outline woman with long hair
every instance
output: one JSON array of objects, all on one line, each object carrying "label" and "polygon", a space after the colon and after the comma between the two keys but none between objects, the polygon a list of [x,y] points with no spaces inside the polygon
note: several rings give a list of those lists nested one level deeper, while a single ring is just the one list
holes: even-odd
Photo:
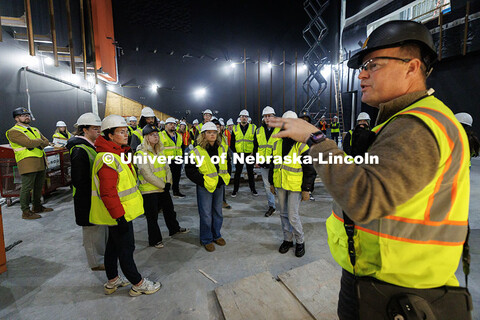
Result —
[{"label": "woman with long hair", "polygon": [[[222,226],[223,220],[222,206],[224,189],[230,180],[231,166],[229,158],[227,156],[227,151],[222,144],[215,123],[208,122],[203,125],[197,140],[197,145],[191,152],[195,157],[196,164],[185,164],[185,171],[188,178],[196,184],[197,203],[200,217],[200,241],[207,251],[211,252],[215,250],[214,242],[219,246],[223,246],[227,243],[223,238],[220,231]],[[218,157],[220,161],[212,161],[214,157]]]},{"label": "woman with long hair", "polygon": [[[139,177],[139,188],[142,194],[145,214],[147,222],[148,237],[149,245],[158,248],[163,248],[164,246],[160,229],[158,225],[158,215],[159,209],[162,209],[165,222],[171,236],[178,233],[189,233],[189,229],[180,227],[179,223],[176,218],[173,202],[169,192],[172,181],[172,174],[168,164],[157,161],[151,162],[147,161],[146,163],[137,163]],[[136,155],[148,156],[152,159],[159,159],[154,157],[164,156],[164,147],[159,138],[159,129],[155,126],[147,124],[142,131],[143,139],[143,143],[138,146]]]}]

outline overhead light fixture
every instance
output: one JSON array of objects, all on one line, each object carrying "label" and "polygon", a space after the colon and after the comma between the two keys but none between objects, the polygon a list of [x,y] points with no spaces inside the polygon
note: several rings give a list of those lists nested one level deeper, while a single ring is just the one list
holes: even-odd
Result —
[{"label": "overhead light fixture", "polygon": [[159,88],[158,84],[152,84],[150,87],[151,90],[153,91],[157,91],[158,87]]},{"label": "overhead light fixture", "polygon": [[47,56],[44,60],[45,64],[51,66],[49,65],[53,65],[54,64],[54,60],[52,58],[48,57]]},{"label": "overhead light fixture", "polygon": [[301,68],[303,70],[301,71],[306,71],[308,68],[309,67],[305,64],[303,64]]},{"label": "overhead light fixture", "polygon": [[273,68],[272,67],[272,63],[271,62],[267,62],[269,63],[267,64],[269,69]]},{"label": "overhead light fixture", "polygon": [[115,86],[110,84],[108,84],[107,87],[108,90],[114,90],[115,88]]},{"label": "overhead light fixture", "polygon": [[231,62],[230,65],[231,68],[234,69],[236,68],[236,64],[233,62]]},{"label": "overhead light fixture", "polygon": [[196,97],[197,98],[202,98],[206,95],[207,91],[206,88],[200,88],[194,91],[195,98]]}]

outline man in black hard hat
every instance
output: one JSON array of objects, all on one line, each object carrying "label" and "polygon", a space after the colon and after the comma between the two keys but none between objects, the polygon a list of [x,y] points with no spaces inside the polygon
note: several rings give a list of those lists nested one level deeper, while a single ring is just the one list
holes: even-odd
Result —
[{"label": "man in black hard hat", "polygon": [[299,113],[298,118],[302,119],[308,122],[309,123],[311,123],[312,119],[311,120],[311,115],[309,111],[303,111]]},{"label": "man in black hard hat", "polygon": [[[424,297],[439,289],[442,297],[452,297],[445,286],[459,287],[459,283],[455,276],[467,233],[469,196],[469,149],[466,135],[450,109],[433,96],[434,89],[427,89],[426,80],[437,56],[429,30],[421,24],[411,21],[390,21],[375,29],[367,39],[362,48],[348,62],[349,68],[358,68],[363,102],[379,109],[376,126],[372,130],[377,136],[368,149],[369,156],[376,156],[378,161],[367,163],[365,158],[353,164],[327,164],[314,162],[315,169],[334,200],[333,212],[326,222],[330,250],[334,258],[343,269],[338,304],[339,319],[384,319],[400,315],[405,318],[440,319],[471,319],[466,289],[456,289],[461,292],[459,300],[441,301],[432,308],[426,300],[414,299],[405,291],[415,289],[415,296]],[[343,152],[317,128],[297,119],[273,119],[272,126],[284,128],[276,137],[288,137],[309,144],[312,157],[342,156]]]},{"label": "man in black hard hat", "polygon": [[[37,219],[42,217],[38,213],[50,212],[54,209],[42,207],[41,200],[42,190],[45,180],[46,163],[43,148],[49,145],[49,141],[42,135],[38,129],[30,126],[31,118],[30,112],[26,108],[20,107],[13,110],[13,117],[17,123],[5,133],[14,152],[19,172],[21,176],[22,184],[20,194],[20,201],[23,219]],[[30,192],[32,192],[33,207],[30,210]]]}]

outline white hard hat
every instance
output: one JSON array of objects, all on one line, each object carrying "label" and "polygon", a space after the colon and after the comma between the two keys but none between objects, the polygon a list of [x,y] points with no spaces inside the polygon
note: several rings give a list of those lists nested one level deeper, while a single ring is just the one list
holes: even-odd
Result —
[{"label": "white hard hat", "polygon": [[194,119],[196,120],[193,120],[193,124],[198,124],[199,123],[198,119]]},{"label": "white hard hat", "polygon": [[456,119],[461,123],[466,125],[471,126],[473,125],[473,119],[471,115],[467,113],[463,112],[455,114]]},{"label": "white hard hat", "polygon": [[275,115],[276,114],[274,109],[272,107],[268,106],[267,106],[263,109],[262,113],[262,117],[263,116],[267,114],[271,114]]},{"label": "white hard hat", "polygon": [[128,118],[128,121],[137,121],[137,118],[134,116],[132,116]]},{"label": "white hard hat", "polygon": [[215,120],[219,120],[214,116],[212,116],[211,121]]},{"label": "white hard hat", "polygon": [[291,118],[293,119],[298,118],[297,114],[293,111],[289,110],[290,111],[286,111],[282,116],[282,118]]},{"label": "white hard hat", "polygon": [[63,121],[57,121],[56,126],[57,127],[65,127],[67,126],[65,122]]},{"label": "white hard hat", "polygon": [[127,124],[124,118],[118,115],[110,115],[106,117],[102,120],[101,126],[101,130],[102,132],[108,129],[112,128],[123,127],[127,127]]},{"label": "white hard hat", "polygon": [[338,119],[338,117],[336,116],[334,116],[333,119]]},{"label": "white hard hat", "polygon": [[212,130],[217,131],[217,129],[216,125],[212,122],[209,122],[205,123],[202,127],[201,132],[203,133],[205,131]]},{"label": "white hard hat", "polygon": [[141,114],[142,117],[155,117],[154,111],[150,107],[146,107],[142,109]]},{"label": "white hard hat", "polygon": [[362,120],[366,120],[370,121],[371,119],[368,113],[364,112],[362,112],[358,115],[357,120],[357,121]]},{"label": "white hard hat", "polygon": [[225,124],[223,119],[219,119],[219,122],[221,126],[224,126]]},{"label": "white hard hat", "polygon": [[237,118],[237,123],[240,123],[241,122],[240,118]]},{"label": "white hard hat", "polygon": [[166,123],[162,120],[161,119],[160,124],[164,124]]},{"label": "white hard hat", "polygon": [[212,111],[209,109],[207,109],[203,111],[203,114],[209,114],[213,115]]},{"label": "white hard hat", "polygon": [[227,122],[227,126],[232,125],[234,125],[233,120],[230,118]]},{"label": "white hard hat", "polygon": [[80,116],[77,120],[77,123],[73,125],[75,126],[73,127],[83,126],[81,125],[87,126],[91,125],[92,126],[101,126],[102,124],[102,122],[99,116],[93,113],[89,112],[90,113],[85,113]]},{"label": "white hard hat", "polygon": [[165,124],[172,123],[176,123],[175,119],[171,117],[169,118],[167,118],[165,122]]},{"label": "white hard hat", "polygon": [[182,122],[181,120],[180,125],[185,125],[186,127],[186,124],[183,120]]},{"label": "white hard hat", "polygon": [[239,116],[247,116],[248,117],[249,116],[249,112],[248,111],[244,109],[245,110],[242,110],[239,114]]}]

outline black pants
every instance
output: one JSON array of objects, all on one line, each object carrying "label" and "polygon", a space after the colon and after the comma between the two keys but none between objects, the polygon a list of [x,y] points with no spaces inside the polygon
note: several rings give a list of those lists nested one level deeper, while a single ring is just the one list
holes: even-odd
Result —
[{"label": "black pants", "polygon": [[344,269],[342,269],[341,286],[340,290],[337,310],[337,314],[340,320],[359,320],[358,309],[358,304],[356,292],[355,287],[355,276]]},{"label": "black pants", "polygon": [[332,139],[333,140],[338,144],[338,141],[339,133],[335,132],[333,133],[331,133]]},{"label": "black pants", "polygon": [[[234,188],[233,192],[238,192],[240,182],[240,178],[243,168],[243,163],[236,163],[235,166],[234,184]],[[254,164],[246,164],[249,185],[251,192],[256,191],[255,186],[253,168],[254,170]]]},{"label": "black pants", "polygon": [[179,183],[181,175],[181,164],[178,164],[172,163],[169,165],[172,173],[172,189],[174,193],[179,193]]},{"label": "black pants", "polygon": [[160,208],[162,207],[165,223],[169,231],[169,235],[172,235],[178,232],[180,228],[179,224],[176,218],[176,213],[174,210],[173,202],[169,192],[165,191],[161,193],[143,194],[144,204],[144,209],[147,222],[148,236],[149,245],[154,246],[163,239],[161,233],[158,223],[158,213]]},{"label": "black pants", "polygon": [[138,271],[134,260],[133,255],[135,248],[135,244],[133,226],[131,220],[128,224],[128,231],[124,233],[119,232],[119,228],[116,226],[110,226],[108,239],[105,252],[104,263],[108,280],[115,279],[118,275],[117,259],[120,263],[121,269],[126,278],[133,284],[139,283],[142,279],[142,277]]}]

